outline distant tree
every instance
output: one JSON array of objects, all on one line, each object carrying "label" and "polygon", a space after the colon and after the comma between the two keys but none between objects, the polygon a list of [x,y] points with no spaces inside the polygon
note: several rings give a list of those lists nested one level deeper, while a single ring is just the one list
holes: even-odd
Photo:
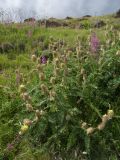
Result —
[{"label": "distant tree", "polygon": [[120,8],[116,13],[116,17],[120,17]]}]

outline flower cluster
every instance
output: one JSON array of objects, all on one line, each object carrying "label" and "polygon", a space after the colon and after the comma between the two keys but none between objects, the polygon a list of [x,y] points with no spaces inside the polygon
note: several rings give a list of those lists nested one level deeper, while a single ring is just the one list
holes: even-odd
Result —
[{"label": "flower cluster", "polygon": [[100,131],[104,129],[108,121],[114,117],[114,111],[113,110],[109,110],[108,109],[107,114],[103,115],[101,119],[102,119],[102,122],[96,127],[88,127],[87,123],[86,122],[82,122],[81,127],[83,129],[86,131],[87,135],[91,135],[92,134],[96,131],[99,130]]},{"label": "flower cluster", "polygon": [[96,33],[92,33],[91,37],[90,38],[90,43],[91,51],[94,53],[98,52],[100,46],[100,42],[97,36],[96,37]]}]

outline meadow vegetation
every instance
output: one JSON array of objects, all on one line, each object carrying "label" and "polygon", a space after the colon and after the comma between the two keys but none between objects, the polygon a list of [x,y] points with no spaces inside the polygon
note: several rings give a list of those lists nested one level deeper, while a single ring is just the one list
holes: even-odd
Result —
[{"label": "meadow vegetation", "polygon": [[81,19],[70,18],[63,20],[53,20],[62,23],[67,23],[67,26],[51,27],[44,28],[39,22],[32,23],[0,24],[0,160],[49,160],[53,159],[62,160],[116,160],[120,159],[120,73],[120,24],[119,19],[112,16],[105,16],[101,17],[92,17]]}]

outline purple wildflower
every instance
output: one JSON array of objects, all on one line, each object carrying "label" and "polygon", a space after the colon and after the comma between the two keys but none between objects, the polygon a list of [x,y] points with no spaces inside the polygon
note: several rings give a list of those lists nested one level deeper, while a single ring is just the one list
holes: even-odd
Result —
[{"label": "purple wildflower", "polygon": [[45,56],[41,56],[41,62],[42,64],[46,64],[47,62],[47,57]]},{"label": "purple wildflower", "polygon": [[7,149],[10,151],[14,149],[14,145],[11,143],[10,143],[7,145]]},{"label": "purple wildflower", "polygon": [[100,42],[97,36],[96,37],[96,33],[93,33],[91,36],[90,40],[90,44],[91,50],[94,54],[95,53],[98,51],[100,44]]},{"label": "purple wildflower", "polygon": [[32,35],[32,31],[30,29],[27,34],[28,37],[31,37]]},{"label": "purple wildflower", "polygon": [[11,151],[16,147],[16,143],[17,145],[20,141],[21,137],[18,133],[15,138],[12,142],[7,144],[7,148],[5,148],[9,151]]}]

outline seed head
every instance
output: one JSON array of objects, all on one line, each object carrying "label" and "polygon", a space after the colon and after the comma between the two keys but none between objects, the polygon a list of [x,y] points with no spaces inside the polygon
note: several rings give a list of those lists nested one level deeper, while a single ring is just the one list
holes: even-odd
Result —
[{"label": "seed head", "polygon": [[111,44],[111,46],[114,46],[115,45],[115,41],[114,40]]}]

